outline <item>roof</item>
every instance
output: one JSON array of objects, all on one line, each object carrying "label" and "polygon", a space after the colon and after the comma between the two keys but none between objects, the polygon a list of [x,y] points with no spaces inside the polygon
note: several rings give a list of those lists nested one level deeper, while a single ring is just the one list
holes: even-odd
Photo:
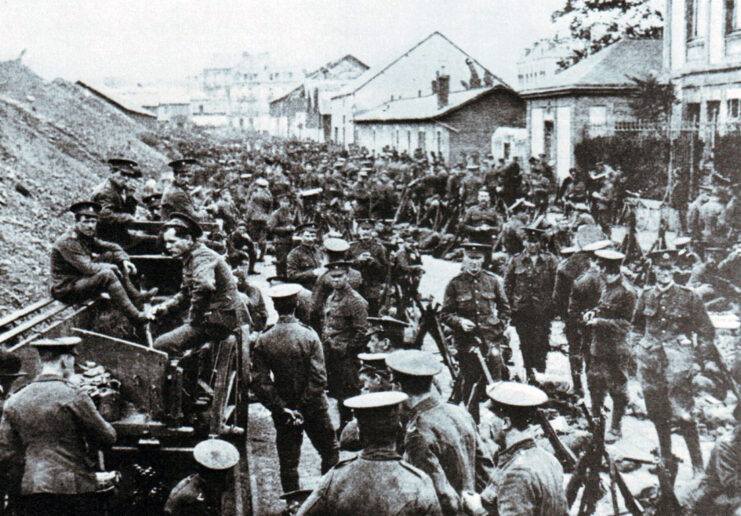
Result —
[{"label": "roof", "polygon": [[405,52],[394,59],[386,65],[382,67],[374,67],[368,70],[335,96],[331,98],[337,98],[353,94],[377,77],[383,73],[423,44],[434,37],[440,37],[464,55],[469,58],[483,70],[482,78],[487,73],[493,77],[498,82],[505,86],[510,87],[507,83],[484,66],[476,59],[467,53],[440,32],[435,31]]},{"label": "roof", "polygon": [[364,63],[354,56],[350,54],[348,54],[337,60],[327,63],[324,65],[311,72],[306,74],[306,79],[310,79],[318,77],[322,70],[326,69],[331,70],[339,65],[345,61],[353,62],[357,66],[365,70],[369,70],[369,66]]},{"label": "roof", "polygon": [[354,120],[356,123],[421,120],[433,120],[444,116],[495,91],[506,91],[516,95],[514,91],[504,85],[494,85],[496,86],[453,92],[449,94],[448,105],[438,108],[438,98],[436,94],[408,99],[404,99],[386,103],[380,106],[356,115]]},{"label": "roof", "polygon": [[576,91],[624,90],[636,87],[630,77],[643,77],[649,74],[661,73],[663,45],[661,39],[622,39],[582,60],[571,67],[556,74],[547,81],[536,88],[522,91],[521,94],[524,98],[564,94]]},{"label": "roof", "polygon": [[77,80],[76,84],[91,92],[121,110],[127,113],[148,117],[156,119],[156,115],[144,109],[140,106],[134,104],[118,95],[115,94],[106,88],[97,86],[94,87],[82,81]]}]

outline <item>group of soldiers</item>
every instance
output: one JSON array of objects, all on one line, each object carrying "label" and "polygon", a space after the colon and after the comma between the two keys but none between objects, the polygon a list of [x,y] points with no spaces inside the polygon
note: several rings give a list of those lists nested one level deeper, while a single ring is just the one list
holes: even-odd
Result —
[{"label": "group of soldiers", "polygon": [[[51,255],[52,296],[73,305],[105,293],[138,332],[166,319],[176,320],[151,343],[176,358],[208,341],[221,341],[247,323],[251,330],[251,390],[270,412],[275,426],[281,485],[290,507],[302,514],[462,514],[567,514],[562,467],[553,455],[535,445],[530,427],[549,397],[543,390],[553,320],[564,321],[574,396],[585,396],[584,375],[594,418],[602,420],[608,394],[613,402],[607,442],[619,441],[628,400],[627,380],[637,366],[648,414],[657,430],[663,489],[671,490],[678,469],[670,437],[675,428],[685,438],[695,474],[705,470],[692,406],[699,376],[716,378],[724,368],[713,343],[714,331],[705,303],[739,284],[738,187],[734,187],[724,212],[713,195],[689,208],[690,239],[677,239],[673,248],[660,241],[645,257],[608,238],[615,216],[619,172],[589,174],[590,184],[571,179],[559,188],[551,167],[542,156],[529,159],[528,166],[469,154],[450,167],[434,157],[400,155],[390,150],[374,156],[361,149],[353,153],[314,144],[281,142],[175,160],[161,184],[151,179],[137,190],[142,173],[136,161],[120,158],[109,159],[110,176],[86,199],[70,206],[75,221],[54,244]],[[39,378],[10,398],[0,426],[0,458],[25,449],[19,511],[66,502],[76,514],[85,514],[89,488],[62,480],[70,470],[90,471],[80,457],[49,452],[49,439],[30,438],[42,417],[56,418],[61,405],[24,404],[46,388],[73,390],[63,382],[74,367],[72,344],[56,341],[37,343],[51,379]],[[438,343],[441,358],[420,349],[419,314],[425,304],[419,293],[423,252],[461,260],[461,271],[448,284],[437,317],[444,331]],[[210,443],[224,459],[180,483],[165,508],[171,514],[185,514],[185,505],[215,508],[210,478],[223,474],[233,455],[227,445]],[[162,297],[130,259],[154,250],[182,262],[182,286],[174,296]],[[81,407],[67,413],[61,441],[86,438],[111,443],[116,435],[91,404],[76,397]],[[302,505],[298,468],[304,431],[321,457],[322,481]],[[740,468],[726,445],[714,452],[715,493],[697,497],[707,503],[740,487],[725,474]],[[269,327],[265,299],[250,277],[272,253],[276,270],[267,291],[278,317]],[[499,450],[495,458],[477,427],[483,405],[502,421],[492,438]],[[441,373],[444,364],[455,379],[449,404]],[[138,220],[158,221],[156,234],[134,229]],[[728,257],[702,261],[718,248],[722,232]],[[340,426],[333,426],[327,394],[336,400]],[[340,461],[339,449],[363,450],[355,458]]]}]

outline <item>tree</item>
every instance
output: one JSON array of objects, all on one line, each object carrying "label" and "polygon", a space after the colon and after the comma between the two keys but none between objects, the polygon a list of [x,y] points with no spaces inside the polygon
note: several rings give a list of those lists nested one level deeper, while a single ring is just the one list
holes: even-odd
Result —
[{"label": "tree", "polygon": [[571,53],[557,63],[562,69],[567,68],[588,56],[624,37],[639,39],[651,39],[660,37],[663,30],[663,16],[661,10],[662,0],[566,0],[565,6],[552,14],[552,19],[556,24],[566,27],[570,35]]},{"label": "tree", "polygon": [[667,122],[670,118],[673,106],[678,100],[674,92],[673,84],[661,82],[659,78],[650,74],[643,79],[636,77],[629,77],[635,84],[637,89],[633,94],[630,101],[630,105],[634,115],[637,119],[657,123]]}]

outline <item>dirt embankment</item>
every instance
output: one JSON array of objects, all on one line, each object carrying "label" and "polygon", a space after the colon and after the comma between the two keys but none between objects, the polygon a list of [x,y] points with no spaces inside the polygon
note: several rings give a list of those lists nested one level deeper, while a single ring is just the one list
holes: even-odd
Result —
[{"label": "dirt embankment", "polygon": [[54,240],[61,234],[72,219],[69,214],[63,215],[65,207],[75,201],[88,198],[91,191],[106,175],[105,159],[112,156],[124,156],[138,160],[146,174],[157,174],[165,168],[169,156],[148,144],[158,141],[155,134],[117,109],[72,83],[63,80],[45,81],[17,61],[0,62],[0,229],[0,315],[48,295],[49,269],[49,251]]}]

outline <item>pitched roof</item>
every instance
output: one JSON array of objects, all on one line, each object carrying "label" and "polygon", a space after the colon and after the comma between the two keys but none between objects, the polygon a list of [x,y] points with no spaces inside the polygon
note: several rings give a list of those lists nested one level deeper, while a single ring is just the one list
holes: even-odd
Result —
[{"label": "pitched roof", "polygon": [[643,77],[651,73],[655,75],[661,72],[663,44],[660,39],[622,39],[586,58],[569,68],[556,74],[543,84],[535,88],[522,91],[521,95],[526,98],[566,93],[579,90],[611,90],[633,88],[634,84],[629,77]]},{"label": "pitched roof", "polygon": [[393,66],[416,49],[434,37],[440,37],[464,55],[469,58],[483,70],[485,74],[489,74],[499,83],[505,86],[510,87],[504,80],[494,74],[473,57],[468,54],[440,32],[436,31],[417,43],[408,50],[394,59],[383,67],[373,67],[368,70],[351,83],[339,93],[332,98],[336,98],[352,94],[356,92],[377,77]]},{"label": "pitched roof", "polygon": [[448,104],[440,108],[438,104],[438,98],[436,94],[421,97],[392,101],[354,116],[354,122],[359,123],[422,120],[431,120],[436,119],[455,111],[472,102],[496,90],[507,91],[517,95],[512,89],[501,85],[453,92],[449,94]]},{"label": "pitched roof", "polygon": [[99,86],[92,86],[85,82],[77,80],[76,84],[92,93],[121,110],[125,112],[156,119],[156,115],[151,112],[113,92],[107,88]]}]

